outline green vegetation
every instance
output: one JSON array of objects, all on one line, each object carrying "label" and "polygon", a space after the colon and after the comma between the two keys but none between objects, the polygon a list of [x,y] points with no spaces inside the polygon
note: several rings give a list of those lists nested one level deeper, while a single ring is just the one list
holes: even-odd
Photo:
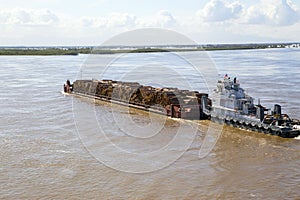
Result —
[{"label": "green vegetation", "polygon": [[33,49],[31,48],[25,49],[27,48],[14,48],[6,49],[2,48],[4,49],[0,49],[0,55],[39,55],[43,56],[58,55],[77,55],[81,53],[83,54],[87,54],[91,53],[91,49],[89,48],[75,49],[54,48]]},{"label": "green vegetation", "polygon": [[[173,52],[196,51],[204,51],[227,50],[240,50],[255,49],[276,48],[280,48],[291,47],[296,44],[288,43],[279,43],[275,44],[274,43],[270,44],[224,44],[202,45],[179,46],[165,47],[167,46],[155,47],[105,47],[101,48],[85,47],[12,47],[8,48],[0,47],[0,55],[39,55],[43,56],[58,55],[67,55],[90,54],[109,54],[132,53],[141,53],[164,52]],[[297,45],[300,46],[297,42]]]},{"label": "green vegetation", "polygon": [[91,52],[93,54],[112,54],[129,53],[144,53],[161,52],[169,52],[169,50],[160,48],[141,48],[133,49],[127,48],[129,49],[96,49]]},{"label": "green vegetation", "polygon": [[130,53],[144,53],[159,52],[168,52],[170,51],[166,49],[156,48],[141,48],[143,49],[139,49],[131,50]]}]

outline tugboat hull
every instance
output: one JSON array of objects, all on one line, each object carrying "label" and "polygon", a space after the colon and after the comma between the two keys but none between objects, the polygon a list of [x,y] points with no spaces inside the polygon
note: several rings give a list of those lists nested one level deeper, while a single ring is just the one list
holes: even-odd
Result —
[{"label": "tugboat hull", "polygon": [[[203,109],[204,113],[210,116],[211,120],[219,123],[223,123],[230,126],[243,129],[277,136],[287,138],[293,138],[300,135],[300,124],[299,120],[291,120],[287,114],[282,114],[280,105],[276,104],[275,103],[273,111],[262,106],[259,101],[257,105],[253,104],[255,99],[245,93],[244,89],[241,88],[239,83],[235,77],[232,81],[226,74],[224,79],[218,81],[217,88],[213,94],[211,99],[204,99],[207,97],[202,97]],[[209,101],[213,103],[209,105]]]}]

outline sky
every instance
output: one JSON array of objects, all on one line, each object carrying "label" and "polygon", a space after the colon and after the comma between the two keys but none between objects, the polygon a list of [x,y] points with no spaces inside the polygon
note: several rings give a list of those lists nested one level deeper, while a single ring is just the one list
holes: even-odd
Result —
[{"label": "sky", "polygon": [[83,1],[69,0],[0,0],[0,46],[45,46],[59,45],[64,46],[93,45],[100,45],[107,40],[116,35],[129,31],[146,28],[161,28],[177,32],[188,37],[199,44],[273,42],[300,42],[300,0],[158,0],[87,0]]}]

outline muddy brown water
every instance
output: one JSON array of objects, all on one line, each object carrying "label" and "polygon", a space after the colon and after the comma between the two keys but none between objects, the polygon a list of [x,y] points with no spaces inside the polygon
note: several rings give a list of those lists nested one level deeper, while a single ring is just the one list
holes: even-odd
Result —
[{"label": "muddy brown water", "polygon": [[[123,110],[106,103],[96,103],[91,100],[62,95],[60,91],[65,80],[76,76],[87,56],[81,55],[77,57],[58,56],[50,57],[0,57],[1,108],[0,133],[0,199],[7,199],[299,199],[300,169],[300,141],[296,139],[286,139],[238,129],[226,126],[222,127],[222,133],[212,151],[202,159],[198,156],[207,131],[211,125],[209,121],[202,121],[199,126],[190,128],[188,123],[170,119],[131,109]],[[279,103],[283,105],[283,109],[294,117],[300,118],[299,110],[300,50],[266,50],[215,52],[210,53],[220,73],[230,72],[238,77],[251,96],[260,97],[262,102],[266,104]],[[85,137],[90,135],[94,128],[104,128],[107,137],[122,149],[133,154],[152,152],[165,146],[176,138],[183,142],[171,148],[171,152],[184,152],[180,157],[161,169],[156,168],[169,159],[164,157],[144,161],[154,169],[146,173],[128,173],[119,169],[130,169],[123,166],[130,162],[134,170],[145,164],[131,158],[123,157],[108,151],[112,145],[91,138]],[[92,152],[93,148],[106,155],[113,155],[103,162]],[[90,110],[96,122],[107,122],[96,126],[84,121],[90,117]],[[130,118],[136,127],[116,124]],[[190,139],[189,134],[193,135],[191,144],[185,149],[182,144]],[[146,136],[135,140],[127,140],[128,137]],[[150,137],[155,128],[158,133],[155,137]],[[86,127],[82,130],[79,123],[86,123]],[[181,127],[183,135],[177,135]],[[112,168],[116,162],[120,168]],[[134,61],[129,59],[127,65]],[[140,129],[146,131],[135,131]],[[147,128],[152,123],[151,128]]]}]

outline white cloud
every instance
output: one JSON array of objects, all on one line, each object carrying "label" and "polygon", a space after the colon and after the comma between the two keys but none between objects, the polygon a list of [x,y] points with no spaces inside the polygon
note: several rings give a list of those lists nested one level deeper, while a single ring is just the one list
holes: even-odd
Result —
[{"label": "white cloud", "polygon": [[148,18],[142,19],[141,18],[138,22],[138,25],[141,27],[153,27],[168,28],[173,27],[177,24],[177,20],[175,18],[172,14],[172,13],[167,10],[159,10],[155,15]]},{"label": "white cloud", "polygon": [[85,27],[102,28],[111,28],[124,27],[131,28],[129,27],[134,27],[136,23],[136,17],[137,16],[126,13],[113,13],[106,17],[86,17],[88,16],[83,17],[80,19],[81,23],[81,25]]},{"label": "white cloud", "polygon": [[146,18],[138,18],[137,16],[126,13],[113,13],[105,17],[91,17],[85,16],[80,19],[81,25],[84,27],[103,28],[112,28],[125,27],[129,28],[140,27],[170,27],[175,26],[177,22],[175,18],[169,11],[165,10],[160,10],[153,16]]},{"label": "white cloud", "polygon": [[101,17],[91,17],[85,16],[80,18],[80,24],[82,27],[91,28],[101,28],[106,26],[108,21],[108,19]]},{"label": "white cloud", "polygon": [[107,22],[107,26],[110,27],[129,27],[127,28],[134,26],[136,23],[136,17],[137,16],[126,13],[112,13],[109,17],[109,18]]},{"label": "white cloud", "polygon": [[205,43],[210,41],[216,43],[224,41],[228,43],[233,42],[266,42],[295,41],[299,40],[300,17],[299,10],[292,0],[259,0],[254,4],[250,5],[243,2],[239,3],[237,2],[231,3],[233,0],[211,0],[206,4],[194,15],[194,19],[187,23],[185,31],[189,32],[188,34],[193,35],[193,38],[199,38],[198,41]]},{"label": "white cloud", "polygon": [[200,41],[204,43],[211,42],[220,43],[225,42],[286,41],[288,40],[295,41],[299,40],[300,16],[298,7],[295,4],[296,0],[255,0],[256,3],[251,5],[245,1],[233,0],[206,0],[203,5],[197,13],[178,11],[158,10],[152,14],[146,15],[139,11],[128,13],[121,12],[116,8],[114,13],[109,13],[101,12],[101,16],[96,13],[85,13],[85,16],[80,17],[76,14],[68,12],[61,12],[58,10],[37,9],[13,8],[0,9],[0,30],[1,45],[18,44],[63,44],[98,44],[103,40],[122,32],[139,28],[165,28],[186,34],[191,35],[193,39]]},{"label": "white cloud", "polygon": [[299,11],[295,5],[293,5],[291,1],[283,0],[271,0],[273,1],[267,0],[261,0],[258,4],[251,6],[247,9],[244,15],[245,16],[242,20],[244,23],[255,24],[271,25],[282,26],[287,26],[292,25],[298,22],[300,18],[300,16]]},{"label": "white cloud", "polygon": [[260,0],[257,4],[247,7],[238,2],[230,3],[225,0],[211,0],[200,10],[196,14],[202,21],[207,22],[222,22],[231,20],[235,23],[248,24],[256,24],[276,26],[289,26],[299,22],[300,18],[300,13],[298,8],[293,4],[291,0]]},{"label": "white cloud", "polygon": [[53,13],[50,11],[45,9],[35,10],[28,10],[22,9],[16,8],[18,9],[13,9],[8,11],[6,10],[0,10],[0,24],[9,25],[26,25],[30,26],[43,25],[49,25],[57,23],[59,20],[58,16]]},{"label": "white cloud", "polygon": [[203,9],[202,9],[197,12],[197,16],[204,21],[209,22],[215,22],[224,21],[236,18],[240,15],[243,8],[243,7],[239,2],[229,3],[222,0],[214,0],[210,1],[205,5]]}]

